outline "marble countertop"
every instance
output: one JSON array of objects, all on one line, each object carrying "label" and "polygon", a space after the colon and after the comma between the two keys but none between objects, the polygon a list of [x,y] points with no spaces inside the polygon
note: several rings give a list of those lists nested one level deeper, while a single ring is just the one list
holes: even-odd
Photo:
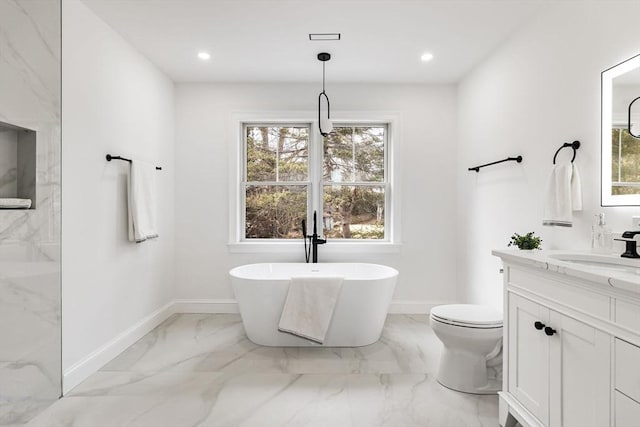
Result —
[{"label": "marble countertop", "polygon": [[[606,286],[621,289],[640,294],[640,259],[622,259],[627,268],[623,270],[607,264],[607,262],[613,263],[618,262],[621,258],[619,254],[598,254],[588,251],[562,250],[515,250],[493,250],[492,254],[506,262],[519,264],[565,275],[571,277],[585,280]],[[561,260],[562,256],[588,259],[593,257],[595,261],[592,265],[578,262]]]}]

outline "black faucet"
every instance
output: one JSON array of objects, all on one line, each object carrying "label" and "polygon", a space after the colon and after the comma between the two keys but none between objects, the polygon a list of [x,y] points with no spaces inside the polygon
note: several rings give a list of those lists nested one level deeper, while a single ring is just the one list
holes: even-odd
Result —
[{"label": "black faucet", "polygon": [[[310,255],[309,251],[311,251],[311,258],[313,263],[318,263],[318,254],[317,249],[318,245],[324,244],[327,242],[326,239],[319,239],[317,232],[317,220],[316,211],[314,211],[313,220],[313,235],[307,235],[306,222],[303,218],[302,223],[302,228],[303,236],[305,244],[305,254],[306,262],[309,262]],[[309,239],[310,246],[307,250],[307,239]]]},{"label": "black faucet", "polygon": [[622,241],[626,242],[626,248],[625,252],[620,257],[631,258],[640,258],[640,256],[637,252],[637,242],[634,237],[640,233],[640,231],[624,231],[621,239],[616,239],[614,240]]}]

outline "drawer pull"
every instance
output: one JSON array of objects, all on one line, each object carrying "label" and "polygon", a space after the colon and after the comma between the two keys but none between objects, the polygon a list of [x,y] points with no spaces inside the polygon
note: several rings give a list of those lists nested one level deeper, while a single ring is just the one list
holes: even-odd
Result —
[{"label": "drawer pull", "polygon": [[545,333],[547,336],[551,336],[555,334],[556,332],[556,330],[548,326],[544,328]]},{"label": "drawer pull", "polygon": [[536,321],[534,324],[535,329],[540,330],[542,330],[545,326],[546,325],[539,321]]}]

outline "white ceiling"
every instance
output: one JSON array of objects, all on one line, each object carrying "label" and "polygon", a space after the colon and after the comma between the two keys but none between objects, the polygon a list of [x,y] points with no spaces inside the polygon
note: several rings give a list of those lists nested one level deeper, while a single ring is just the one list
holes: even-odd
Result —
[{"label": "white ceiling", "polygon": [[[350,82],[443,83],[456,82],[515,32],[517,28],[531,18],[549,3],[537,0],[223,0],[83,0],[92,10],[176,82],[308,82],[321,80],[321,64],[316,58],[317,53],[327,51],[333,55],[327,65],[327,82]],[[343,40],[335,42],[309,42],[308,33],[340,32]],[[208,62],[203,62],[196,57],[198,50],[208,50],[214,57]],[[428,63],[420,62],[420,54],[429,51],[436,57]]]}]

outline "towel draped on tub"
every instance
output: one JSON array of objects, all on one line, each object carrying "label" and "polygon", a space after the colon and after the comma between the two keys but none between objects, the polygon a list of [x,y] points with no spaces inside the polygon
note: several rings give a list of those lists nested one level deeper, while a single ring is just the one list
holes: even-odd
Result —
[{"label": "towel draped on tub", "polygon": [[292,277],[290,281],[287,295],[282,312],[278,328],[279,331],[289,333],[320,344],[324,342],[343,283],[343,277],[326,277]]}]

